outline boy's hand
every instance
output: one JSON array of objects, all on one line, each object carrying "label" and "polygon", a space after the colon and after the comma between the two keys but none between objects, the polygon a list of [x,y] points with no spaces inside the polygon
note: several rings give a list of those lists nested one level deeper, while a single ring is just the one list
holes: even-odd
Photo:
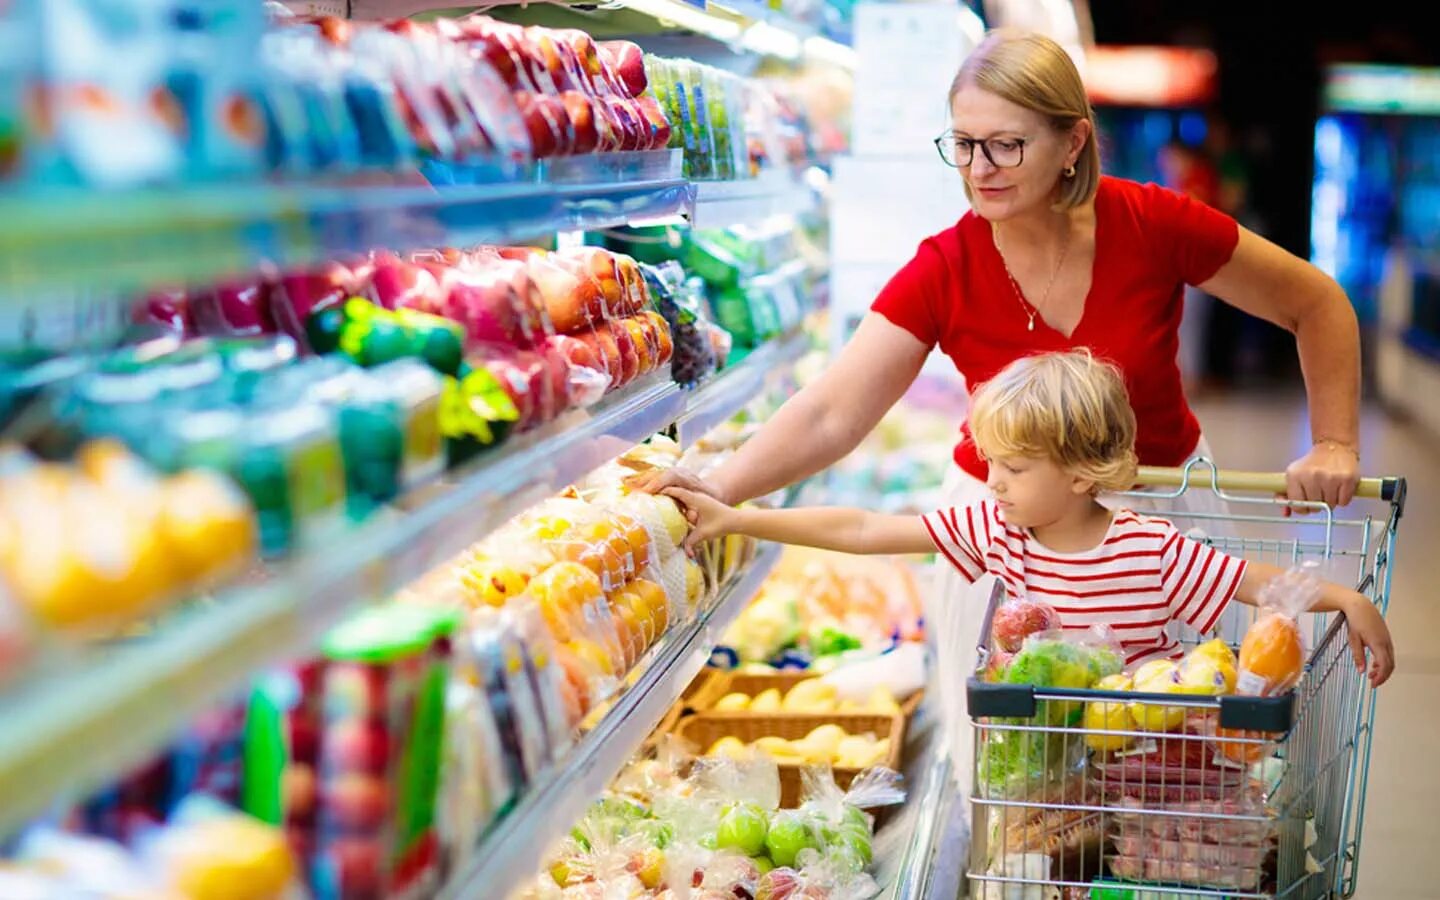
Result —
[{"label": "boy's hand", "polygon": [[1352,593],[1343,604],[1342,610],[1347,619],[1349,641],[1357,671],[1364,672],[1366,663],[1366,649],[1370,651],[1371,661],[1369,676],[1372,686],[1377,687],[1386,682],[1394,671],[1394,652],[1390,632],[1380,612],[1368,598],[1358,593]]},{"label": "boy's hand", "polygon": [[692,527],[684,542],[684,548],[688,553],[706,541],[732,532],[736,510],[708,495],[672,486],[664,489],[661,494],[670,497],[680,503],[685,516]]}]

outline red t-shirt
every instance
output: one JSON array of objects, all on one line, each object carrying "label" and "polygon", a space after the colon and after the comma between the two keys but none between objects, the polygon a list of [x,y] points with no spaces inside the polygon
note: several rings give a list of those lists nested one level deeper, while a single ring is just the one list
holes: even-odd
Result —
[{"label": "red t-shirt", "polygon": [[[1199,441],[1200,427],[1184,396],[1177,359],[1183,285],[1205,283],[1229,260],[1238,242],[1237,222],[1213,208],[1157,185],[1103,177],[1095,197],[1096,245],[1092,282],[1080,321],[1069,339],[1036,316],[1034,332],[1027,330],[1028,310],[1019,303],[986,221],[970,211],[955,226],[921,242],[915,257],[890,280],[871,308],[931,347],[937,346],[953,360],[972,391],[1017,358],[1037,353],[1088,347],[1099,357],[1117,365],[1124,375],[1137,418],[1137,452],[1142,464],[1172,466],[1184,463]],[[953,457],[964,470],[983,481],[988,470],[973,444],[966,422]]]}]

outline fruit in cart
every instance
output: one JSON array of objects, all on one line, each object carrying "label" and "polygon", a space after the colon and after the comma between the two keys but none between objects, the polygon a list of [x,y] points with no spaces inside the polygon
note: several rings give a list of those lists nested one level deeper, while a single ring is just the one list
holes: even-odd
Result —
[{"label": "fruit in cart", "polygon": [[1240,648],[1237,687],[1239,693],[1250,696],[1270,696],[1280,694],[1293,688],[1300,678],[1304,662],[1304,650],[1299,629],[1294,619],[1280,612],[1269,612],[1257,619],[1248,629]]},{"label": "fruit in cart", "polygon": [[991,648],[987,657],[987,663],[982,677],[986,682],[999,683],[1005,682],[1009,666],[1015,655],[1002,650]]},{"label": "fruit in cart", "polygon": [[1024,645],[1025,639],[1031,635],[1057,630],[1060,626],[1059,616],[1052,607],[1042,602],[1029,600],[1009,600],[999,606],[995,611],[992,623],[992,645],[1011,653],[1019,652]]},{"label": "fruit in cart", "polygon": [[786,867],[794,865],[799,854],[806,849],[819,849],[817,838],[808,822],[797,812],[787,810],[777,813],[772,819],[765,840],[766,853],[778,867]]},{"label": "fruit in cart", "polygon": [[[1153,660],[1138,668],[1132,678],[1133,690],[1139,693],[1158,694],[1181,694],[1178,665],[1172,660]],[[1168,706],[1152,701],[1133,701],[1129,705],[1131,715],[1140,730],[1155,732],[1167,732],[1181,728],[1185,718],[1185,708]]]},{"label": "fruit in cart", "polygon": [[1234,667],[1208,656],[1197,657],[1193,655],[1181,661],[1178,672],[1178,683],[1181,693],[1216,696],[1234,693],[1237,675]]},{"label": "fruit in cart", "polygon": [[[1135,740],[1132,736],[1124,734],[1103,734],[1098,732],[1126,732],[1136,730],[1136,724],[1126,703],[1122,702],[1093,701],[1086,704],[1081,726],[1088,732],[1085,739],[1088,746],[1097,751],[1108,752],[1128,749]],[[1119,691],[1129,691],[1133,689],[1133,681],[1129,676],[1118,674],[1104,677],[1093,686],[1096,690]]]},{"label": "fruit in cart", "polygon": [[757,806],[747,803],[732,804],[722,815],[716,833],[717,849],[736,849],[748,856],[755,856],[761,853],[765,848],[769,822],[765,812]]}]

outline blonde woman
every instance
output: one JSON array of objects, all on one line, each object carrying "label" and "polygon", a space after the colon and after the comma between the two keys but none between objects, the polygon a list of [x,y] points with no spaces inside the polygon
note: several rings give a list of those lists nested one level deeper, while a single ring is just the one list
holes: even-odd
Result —
[{"label": "blonde woman", "polygon": [[[942,159],[963,178],[972,207],[955,226],[929,238],[883,290],[850,342],[825,374],[791,399],[742,449],[703,480],[682,470],[636,479],[646,491],[677,487],[733,504],[773,491],[823,470],[852,451],[913,382],[928,354],[937,347],[950,357],[973,391],[1014,360],[1039,352],[1087,348],[1117,364],[1131,395],[1137,421],[1136,450],[1141,464],[1172,466],[1208,449],[1184,395],[1176,358],[1184,285],[1190,285],[1294,332],[1307,387],[1313,447],[1287,467],[1289,497],[1347,504],[1358,481],[1359,337],[1353,309],[1340,287],[1322,272],[1202,204],[1165,189],[1101,175],[1093,114],[1079,72],[1059,44],[1036,34],[994,32],[967,58],[950,87],[951,129],[935,141]],[[973,589],[948,566],[941,566],[927,619],[937,651],[941,709],[963,716],[963,676],[972,668],[986,586]],[[966,425],[961,427],[948,486],[950,502],[960,507],[985,498],[988,468]],[[951,746],[959,774],[971,769],[966,746]],[[1209,492],[1193,491],[1186,496],[1200,503]]]}]

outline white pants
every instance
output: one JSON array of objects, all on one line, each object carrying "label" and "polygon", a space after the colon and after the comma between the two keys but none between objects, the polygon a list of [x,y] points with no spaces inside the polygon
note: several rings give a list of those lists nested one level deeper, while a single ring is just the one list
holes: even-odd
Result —
[{"label": "white pants", "polygon": [[[971,584],[941,557],[933,568],[929,590],[925,592],[925,619],[935,662],[933,680],[939,724],[945,734],[958,790],[967,807],[974,775],[974,733],[967,710],[966,685],[977,664],[981,627],[995,578],[988,575]],[[1197,484],[1178,497],[1168,497],[1156,502],[1133,496],[1099,498],[1108,506],[1123,506],[1139,512],[1177,511],[1226,514],[1229,505],[1210,490],[1208,484]],[[947,505],[962,506],[981,501],[990,495],[985,484],[957,467],[952,467],[943,487]],[[1229,634],[1231,613],[1240,614],[1239,610],[1229,610],[1222,618],[1220,632]],[[1202,436],[1192,455],[1211,456],[1208,445]],[[1224,523],[1207,523],[1206,530],[1214,534]],[[1188,526],[1177,523],[1183,532]]]}]

